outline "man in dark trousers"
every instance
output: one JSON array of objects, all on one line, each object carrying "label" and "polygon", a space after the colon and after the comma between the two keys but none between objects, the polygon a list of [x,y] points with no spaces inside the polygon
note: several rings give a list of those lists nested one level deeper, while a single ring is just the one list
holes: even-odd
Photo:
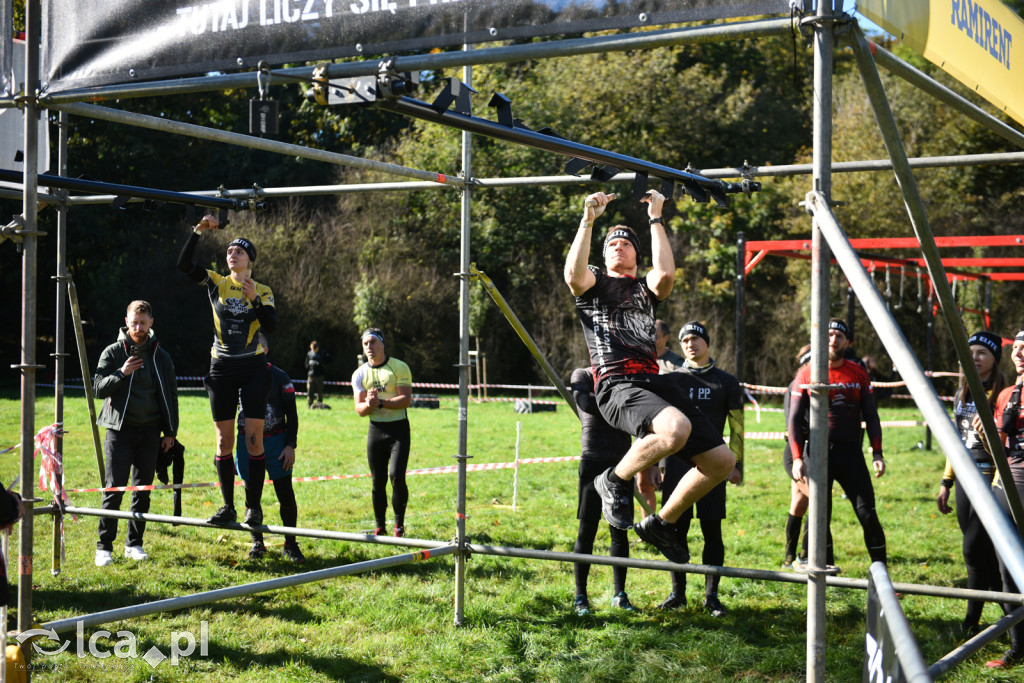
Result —
[{"label": "man in dark trousers", "polygon": [[[727,481],[733,484],[741,483],[744,439],[743,392],[738,379],[716,366],[710,355],[708,330],[701,322],[693,321],[685,323],[678,335],[685,360],[681,367],[670,376],[678,380],[720,433],[728,422],[730,433],[729,447],[736,459],[736,464]],[[695,504],[704,540],[702,562],[706,565],[723,566],[725,551],[722,533],[722,521],[726,515],[726,481],[722,481]],[[693,466],[681,458],[667,458],[662,491],[663,500],[669,498],[676,485]],[[672,572],[672,593],[660,604],[660,609],[678,609],[686,606],[686,574],[681,572]],[[728,612],[718,598],[719,576],[708,574],[705,578],[704,606],[713,616],[720,617]],[[685,543],[695,508],[691,506],[682,515],[676,523],[681,539]]]},{"label": "man in dark trousers", "polygon": [[324,408],[324,380],[325,374],[323,358],[317,341],[312,341],[306,357],[305,364],[307,371],[307,396],[308,408]]},{"label": "man in dark trousers", "polygon": [[[105,400],[96,424],[107,428],[105,442],[106,488],[128,486],[130,474],[132,486],[148,486],[152,484],[160,451],[167,451],[173,446],[178,427],[178,403],[174,367],[169,353],[158,345],[153,327],[152,307],[148,302],[137,300],[128,305],[125,322],[117,341],[103,350],[93,381],[93,391],[96,397]],[[101,567],[111,564],[113,544],[117,534],[117,519],[100,518],[95,565]],[[144,521],[130,520],[124,555],[139,562],[149,557],[143,548]],[[148,513],[150,505],[150,491],[135,491],[132,495],[130,510],[134,513]],[[108,491],[103,494],[101,509],[119,511],[124,492]]]},{"label": "man in dark trousers", "polygon": [[[604,270],[588,265],[594,221],[615,197],[598,191],[585,199],[583,218],[567,255],[563,278],[575,297],[578,316],[582,324],[595,378],[595,394],[600,413],[611,426],[637,437],[619,464],[595,478],[595,488],[602,497],[602,512],[610,524],[624,530],[632,526],[640,538],[658,548],[671,562],[688,563],[689,554],[672,525],[684,511],[732,472],[736,460],[707,418],[668,375],[659,375],[655,350],[655,307],[672,292],[676,268],[661,215],[665,197],[653,189],[640,200],[647,204],[652,248],[652,267],[642,279],[639,275],[639,237],[629,226],[619,225],[609,229],[604,241]],[[633,476],[672,453],[690,460],[694,465],[659,511],[633,525]]]},{"label": "man in dark trousers", "polygon": [[[849,329],[845,321],[834,318],[829,321],[829,395],[828,492],[832,489],[833,482],[838,481],[852,505],[862,528],[867,550],[872,561],[886,562],[886,539],[876,511],[873,487],[862,450],[862,420],[866,425],[873,456],[874,477],[881,477],[885,472],[881,427],[868,375],[861,365],[844,357],[849,341]],[[810,405],[810,364],[800,367],[792,385],[791,410],[787,425],[793,457],[792,475],[794,480],[803,481],[806,477],[803,455],[809,434],[806,418]],[[829,528],[826,553],[826,564],[835,564],[831,530]],[[832,497],[828,495],[828,514],[831,521]]]},{"label": "man in dark trousers", "polygon": [[[577,517],[579,521],[577,536],[573,552],[588,555],[593,553],[594,543],[602,516],[600,497],[593,486],[595,477],[618,464],[631,445],[631,437],[625,433],[610,427],[601,415],[595,401],[593,376],[591,368],[576,368],[571,375],[571,387],[581,423],[581,455],[579,468],[578,501]],[[590,565],[577,561],[574,565],[574,577],[576,589],[573,612],[581,617],[591,614],[587,588]],[[636,611],[625,590],[627,567],[613,566],[612,571],[614,588],[612,606],[630,611]],[[614,557],[629,557],[629,543],[627,531],[609,525],[610,543],[610,555]]]}]

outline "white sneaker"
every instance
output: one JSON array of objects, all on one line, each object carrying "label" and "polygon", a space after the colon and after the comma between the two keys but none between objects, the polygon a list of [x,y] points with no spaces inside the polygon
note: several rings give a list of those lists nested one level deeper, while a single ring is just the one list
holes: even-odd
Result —
[{"label": "white sneaker", "polygon": [[141,546],[125,546],[125,557],[129,558],[136,561],[148,560],[149,556]]},{"label": "white sneaker", "polygon": [[113,559],[111,551],[97,549],[94,562],[97,567],[104,567],[113,563]]}]

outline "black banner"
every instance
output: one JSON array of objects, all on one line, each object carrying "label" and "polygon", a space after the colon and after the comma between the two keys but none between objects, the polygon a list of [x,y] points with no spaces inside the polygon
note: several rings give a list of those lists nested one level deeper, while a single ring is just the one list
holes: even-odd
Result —
[{"label": "black banner", "polygon": [[43,0],[43,90],[54,92],[76,87],[132,82],[212,72],[254,68],[261,59],[273,65],[356,56],[406,53],[456,45],[620,28],[651,27],[670,23],[789,13],[789,0],[545,0],[207,0]]}]

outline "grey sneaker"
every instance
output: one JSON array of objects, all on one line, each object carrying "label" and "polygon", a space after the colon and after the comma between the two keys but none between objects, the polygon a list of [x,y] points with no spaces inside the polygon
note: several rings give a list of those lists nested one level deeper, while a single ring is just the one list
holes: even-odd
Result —
[{"label": "grey sneaker", "polygon": [[254,541],[250,550],[248,553],[248,558],[255,560],[259,560],[266,556],[267,552],[268,552],[263,541]]},{"label": "grey sneaker", "polygon": [[286,541],[283,546],[283,555],[292,562],[298,564],[305,563],[306,559],[298,545],[297,542],[292,542]]},{"label": "grey sneaker", "polygon": [[706,597],[704,601],[704,608],[715,618],[725,616],[728,612],[727,608],[719,601],[717,594],[713,594]]},{"label": "grey sneaker", "polygon": [[656,547],[669,561],[680,564],[689,563],[690,555],[685,543],[681,542],[680,535],[674,525],[663,522],[655,515],[649,515],[640,522],[634,525],[634,529],[640,539]]},{"label": "grey sneaker", "polygon": [[625,530],[633,526],[632,480],[620,483],[613,483],[609,478],[609,474],[613,472],[613,467],[594,478],[594,486],[602,501],[602,513],[609,524],[616,528]]},{"label": "grey sneaker", "polygon": [[673,592],[658,606],[658,609],[667,611],[672,610],[681,610],[687,608],[687,601],[685,596],[680,596]]},{"label": "grey sneaker", "polygon": [[244,523],[250,526],[259,526],[263,524],[263,518],[262,509],[258,507],[246,508]]},{"label": "grey sneaker", "polygon": [[621,591],[612,599],[612,607],[634,612],[640,611],[636,607],[632,605],[625,591]]},{"label": "grey sneaker", "polygon": [[588,599],[586,595],[577,595],[573,605],[573,611],[575,615],[581,617],[590,615],[590,608]]},{"label": "grey sneaker", "polygon": [[211,524],[227,524],[237,522],[237,514],[235,508],[232,506],[224,505],[212,516],[207,521]]}]

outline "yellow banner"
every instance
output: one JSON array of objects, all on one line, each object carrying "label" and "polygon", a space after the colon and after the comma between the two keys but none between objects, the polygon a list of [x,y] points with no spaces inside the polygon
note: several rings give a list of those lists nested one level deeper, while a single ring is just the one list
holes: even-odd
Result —
[{"label": "yellow banner", "polygon": [[1024,125],[1024,21],[999,0],[858,0],[856,7],[858,11],[972,89],[1020,123]]}]

